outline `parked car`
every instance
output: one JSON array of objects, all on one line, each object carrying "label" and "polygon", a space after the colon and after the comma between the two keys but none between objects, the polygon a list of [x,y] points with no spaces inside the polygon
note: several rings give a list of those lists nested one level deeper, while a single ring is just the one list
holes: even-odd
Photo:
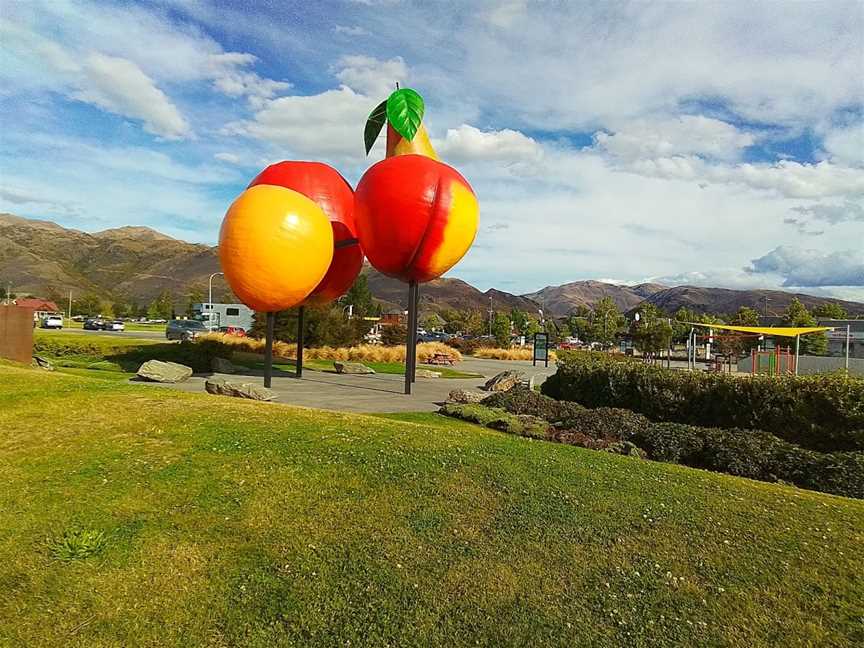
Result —
[{"label": "parked car", "polygon": [[418,343],[427,342],[445,342],[454,336],[447,333],[438,331],[433,331],[429,332],[418,329],[417,338]]},{"label": "parked car", "polygon": [[239,337],[246,337],[246,331],[242,327],[236,326],[223,326],[218,329],[219,332],[224,334],[231,335]]},{"label": "parked car", "polygon": [[83,323],[83,329],[88,330],[102,330],[104,326],[104,321],[100,318],[86,318]]},{"label": "parked car", "polygon": [[63,329],[63,317],[59,315],[48,315],[41,320],[41,328],[48,329]]},{"label": "parked car", "polygon": [[110,320],[108,321],[104,321],[102,328],[107,331],[125,331],[125,325],[123,321],[119,320]]},{"label": "parked car", "polygon": [[166,338],[169,340],[179,340],[183,341],[193,339],[197,336],[208,332],[207,327],[201,322],[197,320],[170,320],[166,327]]}]

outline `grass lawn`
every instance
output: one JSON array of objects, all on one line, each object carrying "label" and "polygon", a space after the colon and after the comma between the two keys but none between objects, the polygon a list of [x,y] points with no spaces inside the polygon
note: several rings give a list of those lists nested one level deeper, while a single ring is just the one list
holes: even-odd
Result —
[{"label": "grass lawn", "polygon": [[5,646],[741,646],[853,646],[864,642],[864,502],[557,444],[529,441],[428,414],[364,416],[301,409],[0,365],[0,645]]},{"label": "grass lawn", "polygon": [[[166,324],[149,324],[137,322],[124,322],[125,330],[128,331],[151,332],[164,334],[166,328]],[[64,330],[76,330],[74,329],[83,330],[83,322],[74,321],[64,317]]]},{"label": "grass lawn", "polygon": [[91,334],[80,331],[49,331],[35,328],[34,335],[34,340],[37,344],[40,340],[60,345],[67,344],[85,344],[104,349],[141,346],[145,345],[165,343],[165,340],[138,338],[119,335],[113,335],[109,333],[101,334]]}]

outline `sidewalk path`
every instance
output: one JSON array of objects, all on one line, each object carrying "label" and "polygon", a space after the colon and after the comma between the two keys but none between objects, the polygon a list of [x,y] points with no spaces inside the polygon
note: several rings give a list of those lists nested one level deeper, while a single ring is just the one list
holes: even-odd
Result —
[{"label": "sidewalk path", "polygon": [[[455,366],[460,371],[481,374],[484,379],[431,379],[418,377],[411,396],[404,395],[404,376],[391,374],[351,375],[305,370],[302,379],[298,380],[291,374],[274,371],[272,388],[278,395],[277,403],[343,411],[373,413],[427,411],[435,411],[453,389],[478,390],[488,378],[508,369],[522,371],[529,377],[535,375],[535,384],[541,384],[545,378],[555,372],[555,365],[531,367],[531,361],[503,361],[466,358]],[[170,385],[148,384],[191,392],[203,393],[207,375],[195,375],[186,382]],[[262,380],[261,371],[250,371],[246,373],[231,375],[213,374],[227,380],[257,382]]]}]

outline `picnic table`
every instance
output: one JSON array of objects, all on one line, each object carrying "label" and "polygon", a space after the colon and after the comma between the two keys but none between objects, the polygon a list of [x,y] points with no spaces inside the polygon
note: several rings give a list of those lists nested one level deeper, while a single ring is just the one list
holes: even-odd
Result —
[{"label": "picnic table", "polygon": [[435,365],[454,365],[454,358],[448,354],[442,353],[435,353],[427,362],[426,364]]}]

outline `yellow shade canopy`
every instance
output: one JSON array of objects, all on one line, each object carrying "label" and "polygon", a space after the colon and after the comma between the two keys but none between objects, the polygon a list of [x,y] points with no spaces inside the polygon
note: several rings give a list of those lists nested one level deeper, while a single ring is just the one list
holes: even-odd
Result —
[{"label": "yellow shade canopy", "polygon": [[701,323],[685,322],[687,324],[713,329],[726,330],[761,335],[787,337],[796,337],[813,333],[828,331],[834,329],[831,327],[756,327]]}]

